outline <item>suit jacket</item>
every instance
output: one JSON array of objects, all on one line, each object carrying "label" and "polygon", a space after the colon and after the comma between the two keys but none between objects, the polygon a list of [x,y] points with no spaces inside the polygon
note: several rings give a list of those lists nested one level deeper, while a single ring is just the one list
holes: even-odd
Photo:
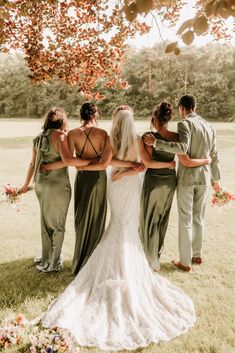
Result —
[{"label": "suit jacket", "polygon": [[216,181],[220,180],[220,175],[218,154],[216,148],[216,136],[215,131],[211,124],[195,113],[191,113],[184,119],[178,123],[179,142],[168,142],[157,139],[154,144],[154,148],[157,150],[161,150],[174,153],[183,154],[188,153],[190,158],[204,158],[211,155],[212,161],[211,166],[207,165],[193,168],[184,167],[179,161],[178,174],[178,185],[181,186],[204,185],[210,185],[211,181]]}]

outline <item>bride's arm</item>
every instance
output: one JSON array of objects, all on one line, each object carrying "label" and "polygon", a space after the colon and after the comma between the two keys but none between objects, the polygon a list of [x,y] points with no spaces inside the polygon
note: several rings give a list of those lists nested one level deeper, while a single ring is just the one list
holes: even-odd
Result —
[{"label": "bride's arm", "polygon": [[169,168],[175,168],[175,161],[167,162],[161,162],[155,161],[151,159],[153,151],[153,147],[144,144],[142,138],[140,137],[139,136],[138,141],[139,151],[141,159],[143,162],[146,168],[154,169]]},{"label": "bride's arm", "polygon": [[113,173],[111,177],[112,181],[115,181],[127,176],[131,176],[145,171],[145,167],[142,165],[141,165],[137,168],[130,168],[126,170],[122,171],[118,171],[114,172]]},{"label": "bride's arm", "polygon": [[182,165],[186,167],[191,168],[206,165],[210,165],[212,161],[211,157],[209,157],[201,159],[192,159],[187,155],[189,154],[178,154],[177,156]]},{"label": "bride's arm", "polygon": [[121,160],[118,159],[113,157],[110,163],[110,164],[112,167],[121,168],[131,168],[136,167],[141,163],[136,162]]},{"label": "bride's arm", "polygon": [[27,172],[25,181],[23,185],[20,189],[20,192],[23,193],[27,192],[28,190],[28,188],[33,176],[35,168],[36,154],[36,152],[34,148],[32,150],[32,156],[31,161],[28,167],[28,171]]}]

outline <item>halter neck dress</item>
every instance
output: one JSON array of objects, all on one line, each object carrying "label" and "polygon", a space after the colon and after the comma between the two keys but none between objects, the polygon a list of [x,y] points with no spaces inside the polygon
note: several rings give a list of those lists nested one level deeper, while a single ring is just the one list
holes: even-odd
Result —
[{"label": "halter neck dress", "polygon": [[38,270],[45,272],[58,271],[61,267],[61,263],[60,256],[64,238],[65,230],[65,224],[69,205],[71,197],[71,188],[69,179],[68,168],[66,167],[59,169],[40,173],[39,169],[41,164],[46,164],[55,162],[61,159],[60,154],[55,149],[51,141],[51,133],[56,129],[48,129],[47,131],[42,133],[33,140],[34,149],[36,150],[36,162],[34,179],[35,183],[35,191],[40,205],[41,223],[42,256],[41,262],[37,266]]}]

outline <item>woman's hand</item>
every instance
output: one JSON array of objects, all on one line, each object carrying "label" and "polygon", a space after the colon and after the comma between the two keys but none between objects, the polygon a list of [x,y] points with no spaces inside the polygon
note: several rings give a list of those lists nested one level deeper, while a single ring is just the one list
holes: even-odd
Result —
[{"label": "woman's hand", "polygon": [[143,140],[144,144],[146,144],[150,146],[153,146],[156,139],[154,135],[152,133],[148,133],[143,136]]},{"label": "woman's hand", "polygon": [[144,172],[146,168],[145,167],[142,163],[138,163],[138,167],[132,168],[130,168],[126,170],[118,171],[114,171],[111,176],[111,180],[114,181],[120,180],[121,179],[126,176],[130,176],[135,175],[141,172]]},{"label": "woman's hand", "polygon": [[87,165],[91,164],[95,164],[100,162],[101,164],[102,160],[102,157],[99,157],[89,160],[86,161],[88,162]]},{"label": "woman's hand", "polygon": [[134,167],[132,168],[135,170],[139,172],[143,172],[147,169],[146,168],[144,164],[140,162],[141,163],[135,163],[138,164]]},{"label": "woman's hand", "polygon": [[41,168],[39,169],[41,173],[47,172],[49,169],[48,170],[48,165],[47,164],[43,164],[39,167]]},{"label": "woman's hand", "polygon": [[169,164],[168,168],[171,169],[175,169],[176,167],[176,161],[173,161],[168,163]]},{"label": "woman's hand", "polygon": [[213,185],[212,185],[215,192],[219,192],[223,189],[222,188],[220,184],[219,181],[213,181]]},{"label": "woman's hand", "polygon": [[19,193],[25,193],[29,190],[29,186],[24,184],[23,186],[19,188]]},{"label": "woman's hand", "polygon": [[210,156],[206,158],[206,165],[210,165],[212,162],[212,158]]}]

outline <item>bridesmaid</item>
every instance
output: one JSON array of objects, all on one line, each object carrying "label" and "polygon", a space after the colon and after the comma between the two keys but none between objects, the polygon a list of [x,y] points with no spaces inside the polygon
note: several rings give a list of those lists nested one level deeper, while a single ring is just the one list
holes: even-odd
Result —
[{"label": "bridesmaid", "polygon": [[[142,193],[140,211],[140,236],[150,267],[155,271],[159,271],[160,267],[159,260],[161,254],[163,250],[165,235],[167,230],[170,212],[174,194],[176,187],[176,176],[174,154],[163,151],[157,151],[150,146],[144,144],[143,141],[145,134],[139,140],[140,154],[142,161],[147,168],[144,179]],[[178,141],[178,134],[168,130],[168,122],[172,119],[173,110],[170,103],[164,102],[156,107],[153,113],[153,117],[151,123],[158,132],[153,133],[156,138],[167,141]],[[212,163],[210,157],[203,159],[191,159],[187,155],[178,155],[180,162],[187,167],[195,167]]]},{"label": "bridesmaid", "polygon": [[[60,256],[64,238],[66,217],[71,196],[71,190],[68,172],[67,168],[65,164],[75,165],[74,166],[86,165],[91,161],[73,158],[69,149],[66,135],[67,125],[67,118],[63,109],[57,108],[51,108],[47,114],[43,127],[43,132],[33,140],[32,158],[28,170],[25,182],[21,189],[21,192],[27,192],[31,180],[34,176],[36,194],[40,205],[41,223],[42,257],[38,259],[39,263],[35,266],[39,271],[46,272],[58,271],[63,268]],[[39,171],[41,164],[51,163],[56,161],[62,168],[42,173]]]},{"label": "bridesmaid", "polygon": [[97,123],[96,119],[99,115],[97,106],[91,102],[85,102],[82,106],[80,112],[82,124],[81,126],[70,131],[68,135],[68,140],[72,154],[75,152],[79,158],[92,160],[91,164],[79,167],[77,173],[74,188],[74,201],[75,223],[76,240],[72,268],[72,273],[77,274],[84,265],[98,244],[103,234],[105,227],[107,207],[107,199],[106,195],[107,181],[106,169],[110,162],[112,157],[112,151],[109,138],[106,131],[97,127]]}]

